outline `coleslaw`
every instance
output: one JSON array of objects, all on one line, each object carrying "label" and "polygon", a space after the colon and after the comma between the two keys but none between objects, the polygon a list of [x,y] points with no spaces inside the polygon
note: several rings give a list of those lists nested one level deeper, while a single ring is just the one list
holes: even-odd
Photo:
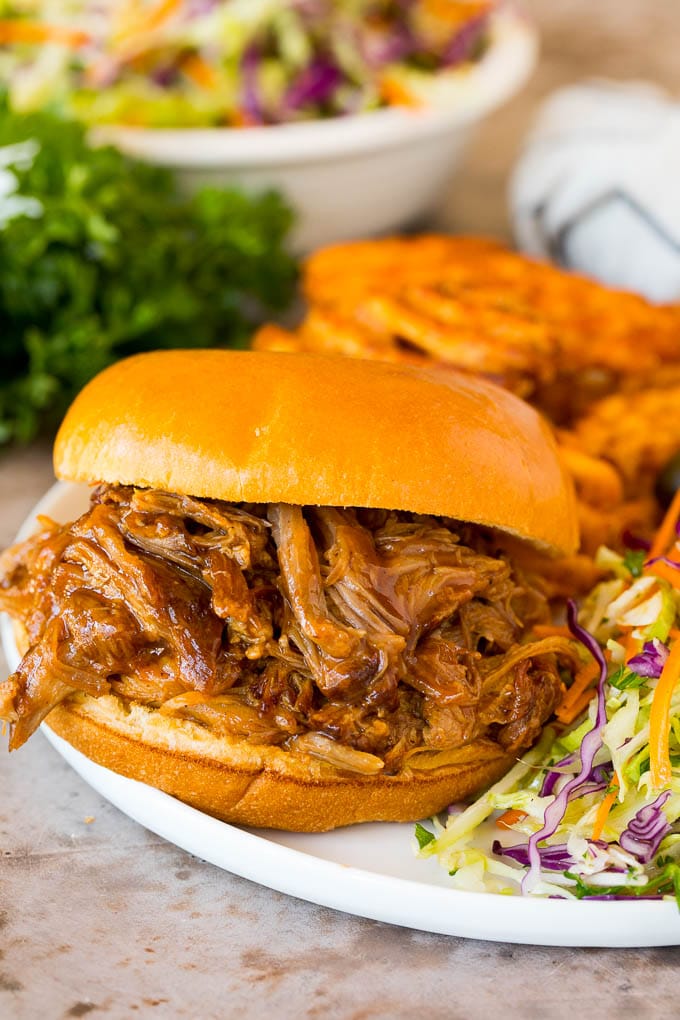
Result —
[{"label": "coleslaw", "polygon": [[118,0],[0,0],[0,80],[6,83],[12,107],[20,113],[48,108],[92,124],[113,123],[151,127],[212,126],[250,126],[352,114],[390,105],[439,105],[446,102],[446,81],[457,78],[481,57],[490,43],[495,0]]},{"label": "coleslaw", "polygon": [[449,873],[455,888],[564,898],[608,900],[675,897],[680,907],[680,523],[680,494],[679,490],[650,549],[629,549],[623,556],[603,547],[596,560],[608,576],[595,587],[579,609],[569,603],[568,628],[584,662],[558,710],[556,723],[545,730],[541,740],[506,776],[463,811],[450,814],[446,822],[433,818],[433,828],[415,827],[420,857],[436,856]]}]

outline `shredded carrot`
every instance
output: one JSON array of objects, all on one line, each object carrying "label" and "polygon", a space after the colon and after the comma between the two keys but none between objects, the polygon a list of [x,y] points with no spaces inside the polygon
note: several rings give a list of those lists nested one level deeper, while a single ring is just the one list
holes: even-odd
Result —
[{"label": "shredded carrot", "polygon": [[620,645],[624,648],[625,658],[626,663],[632,658],[640,652],[641,645],[639,640],[633,637],[632,632],[630,632],[620,636],[617,640]]},{"label": "shredded carrot", "polygon": [[676,628],[671,628],[669,632],[669,636],[675,640],[676,640],[680,639],[680,629]]},{"label": "shredded carrot", "polygon": [[489,9],[491,5],[488,1],[484,2],[461,4],[453,4],[448,0],[423,0],[423,9],[429,16],[445,22],[460,25]]},{"label": "shredded carrot", "polygon": [[50,42],[64,45],[73,48],[78,48],[88,44],[92,39],[86,32],[60,25],[55,25],[21,19],[0,20],[0,45],[25,44],[33,44],[37,45]]},{"label": "shredded carrot", "polygon": [[388,105],[403,106],[418,108],[423,106],[423,102],[400,82],[388,76],[384,76],[380,82],[380,93],[382,97]]},{"label": "shredded carrot", "polygon": [[571,639],[573,639],[573,635],[567,626],[564,626],[545,624],[546,625],[538,624],[532,628],[532,633],[538,637],[561,636]]},{"label": "shredded carrot", "polygon": [[[596,662],[592,661],[577,671],[572,684],[568,689],[556,711],[556,716],[560,722],[567,723],[573,721],[584,707],[588,704],[595,692],[596,688],[589,689],[592,683],[599,675],[599,668]],[[574,711],[578,705],[578,710]]]},{"label": "shredded carrot", "polygon": [[592,840],[597,840],[601,837],[606,821],[615,802],[618,796],[620,786],[618,778],[615,772],[610,785],[610,790],[600,804],[597,811],[593,827],[592,836]]},{"label": "shredded carrot", "polygon": [[498,817],[495,823],[497,827],[504,829],[511,829],[513,825],[527,817],[526,812],[516,809],[508,809]]},{"label": "shredded carrot", "polygon": [[662,561],[659,561],[646,568],[646,572],[667,581],[675,590],[680,590],[680,563],[674,567]]},{"label": "shredded carrot", "polygon": [[150,11],[144,21],[144,30],[151,30],[158,27],[175,13],[182,5],[183,0],[160,0],[156,7]]},{"label": "shredded carrot", "polygon": [[664,555],[668,550],[672,544],[674,539],[676,526],[680,517],[680,489],[678,489],[657,532],[649,552],[649,559]]},{"label": "shredded carrot", "polygon": [[116,35],[116,43],[125,45],[136,38],[152,32],[159,28],[176,13],[184,0],[160,0],[152,9],[139,10],[138,5],[131,5],[128,14]]},{"label": "shredded carrot", "polygon": [[680,642],[674,642],[655,689],[650,714],[650,770],[653,789],[660,789],[669,785],[671,780],[671,768],[669,746],[670,712],[671,699],[676,685],[680,679]]},{"label": "shredded carrot", "polygon": [[[584,711],[597,692],[597,685],[592,683],[599,677],[599,665],[593,660],[576,673],[573,683],[567,690],[555,713],[557,720],[564,725],[571,724]],[[624,634],[617,640],[624,648],[626,662],[640,651],[640,642],[629,634]]]},{"label": "shredded carrot", "polygon": [[587,690],[571,705],[558,708],[555,714],[558,721],[564,725],[568,725],[574,722],[586,709],[592,700],[596,696],[597,690],[596,686]]},{"label": "shredded carrot", "polygon": [[207,91],[215,91],[219,85],[219,79],[214,69],[201,57],[197,54],[191,54],[182,61],[181,68],[183,73],[195,84]]}]

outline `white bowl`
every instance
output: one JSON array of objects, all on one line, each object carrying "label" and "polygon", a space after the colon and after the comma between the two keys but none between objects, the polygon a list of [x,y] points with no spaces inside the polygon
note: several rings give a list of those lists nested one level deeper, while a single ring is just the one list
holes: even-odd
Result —
[{"label": "white bowl", "polygon": [[537,40],[534,28],[511,7],[495,16],[491,46],[481,61],[446,84],[446,108],[392,108],[341,118],[242,129],[224,128],[151,129],[117,126],[98,127],[93,133],[96,141],[112,143],[131,156],[174,170],[182,188],[189,192],[201,186],[237,184],[251,190],[275,188],[286,196],[298,215],[292,243],[295,250],[306,251],[333,242],[391,232],[427,217],[442,199],[472,129],[483,117],[515,93],[528,77],[536,60]]}]

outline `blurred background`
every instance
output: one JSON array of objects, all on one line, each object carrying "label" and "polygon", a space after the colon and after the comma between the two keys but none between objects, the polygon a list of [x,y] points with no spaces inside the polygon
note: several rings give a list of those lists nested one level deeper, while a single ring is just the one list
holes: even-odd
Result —
[{"label": "blurred background", "polygon": [[[229,67],[225,53],[237,32],[217,21],[195,30],[202,19],[234,9],[243,22],[264,10],[286,11],[286,3],[131,0],[101,4],[0,0],[0,86],[9,85],[10,107],[0,107],[0,386],[0,447],[51,435],[70,399],[93,374],[116,358],[158,347],[246,345],[261,322],[289,320],[302,292],[310,299],[299,256],[332,241],[361,239],[412,228],[494,237],[528,252],[660,301],[676,301],[680,290],[680,259],[648,229],[654,216],[672,239],[680,229],[672,196],[679,166],[657,156],[672,134],[676,113],[672,101],[680,89],[680,0],[530,0],[496,5],[511,24],[499,32],[487,1],[386,4],[387,21],[378,19],[378,59],[366,60],[361,17],[343,43],[344,56],[329,46],[305,65],[278,54],[279,90],[271,106],[263,78],[263,43],[244,43]],[[523,205],[509,188],[545,98],[566,86],[592,79],[650,83],[661,90],[650,106],[625,96],[588,94],[571,118],[559,170],[524,159]],[[637,198],[645,187],[638,224],[616,221],[583,234],[573,252],[556,252],[554,242],[572,225],[564,211],[566,190],[572,218],[619,186]],[[587,128],[600,144],[573,159],[572,137],[581,124],[581,108],[609,125],[610,112],[619,125],[612,149],[608,132]],[[96,34],[114,11],[133,18],[132,56],[118,56],[117,39]],[[418,8],[443,13],[444,40],[400,25]],[[107,155],[87,147],[104,137],[150,165],[129,164],[113,150]],[[539,221],[539,239],[520,236],[522,214],[532,231],[536,210],[551,204],[556,216]],[[400,30],[409,44],[425,47],[393,71]],[[354,4],[308,0],[298,11],[354,10]],[[612,268],[610,255],[633,250],[644,273],[628,275],[626,254]],[[60,70],[69,51],[81,77],[75,87]],[[154,93],[137,123],[136,88]],[[629,240],[646,220],[649,252]],[[623,180],[635,145],[639,181]],[[359,73],[337,83],[338,67],[353,70],[360,50]],[[608,178],[592,189],[602,159],[609,162]],[[81,118],[90,134],[76,123],[63,130],[63,113]],[[453,73],[443,89],[435,85],[441,67]],[[237,108],[220,106],[222,94],[236,94]],[[25,73],[37,55],[41,74]],[[665,182],[646,172],[656,162]],[[284,196],[257,197],[269,186]],[[227,44],[215,45],[216,23]],[[64,24],[73,42],[63,45]]]},{"label": "blurred background", "polygon": [[677,55],[680,42],[680,5],[677,0],[524,0],[523,6],[534,21],[540,33],[540,53],[536,69],[522,92],[484,122],[463,161],[460,173],[443,213],[443,226],[456,231],[486,233],[509,239],[511,235],[506,192],[508,178],[541,100],[554,90],[585,78],[602,77],[623,80],[640,79],[656,83],[678,95],[680,91],[680,62]]}]

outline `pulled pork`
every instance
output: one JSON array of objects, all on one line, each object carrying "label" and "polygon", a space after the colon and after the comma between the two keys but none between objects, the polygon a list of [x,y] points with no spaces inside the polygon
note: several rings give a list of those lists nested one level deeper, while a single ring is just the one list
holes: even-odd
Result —
[{"label": "pulled pork", "polygon": [[202,723],[217,733],[304,750],[349,770],[395,772],[424,753],[454,751],[481,737],[513,754],[530,745],[559,700],[561,685],[555,652],[569,664],[569,644],[559,637],[523,644],[529,628],[549,615],[541,592],[500,553],[490,532],[446,519],[397,512],[281,504],[239,505],[129,487],[103,485],[94,490],[89,511],[65,527],[42,518],[40,533],[0,557],[0,606],[18,620],[26,631],[29,648],[16,672],[0,686],[0,716],[11,724],[10,748],[20,747],[54,706],[78,691],[96,697],[108,693]]}]

